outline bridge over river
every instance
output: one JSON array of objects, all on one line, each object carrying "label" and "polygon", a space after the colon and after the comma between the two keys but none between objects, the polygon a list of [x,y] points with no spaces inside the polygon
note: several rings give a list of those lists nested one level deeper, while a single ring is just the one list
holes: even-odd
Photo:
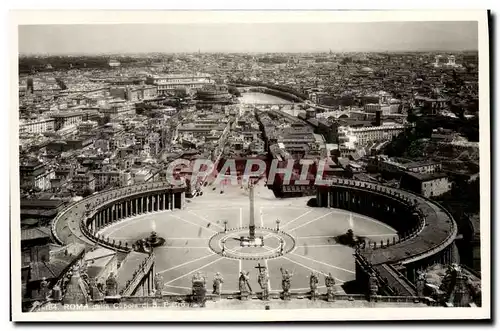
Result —
[{"label": "bridge over river", "polygon": [[[343,115],[349,117],[351,112],[348,110],[338,110],[337,108],[321,106],[310,102],[294,102],[272,95],[260,92],[243,92],[240,98],[239,97],[240,104],[252,106],[259,108],[275,109],[278,110],[283,111],[293,116],[298,116],[299,112],[309,108],[314,108],[317,113],[328,113],[328,117],[332,116],[333,117],[338,118]],[[238,88],[242,90],[247,88]],[[322,117],[321,115],[316,117]]]}]

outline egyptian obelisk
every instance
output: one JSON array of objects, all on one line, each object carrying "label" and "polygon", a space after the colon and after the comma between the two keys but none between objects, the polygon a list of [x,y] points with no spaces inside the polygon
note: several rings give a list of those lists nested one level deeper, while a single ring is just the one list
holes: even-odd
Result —
[{"label": "egyptian obelisk", "polygon": [[249,233],[249,239],[253,240],[255,237],[255,229],[254,210],[254,188],[252,183],[250,183],[249,186],[250,209],[250,214]]}]

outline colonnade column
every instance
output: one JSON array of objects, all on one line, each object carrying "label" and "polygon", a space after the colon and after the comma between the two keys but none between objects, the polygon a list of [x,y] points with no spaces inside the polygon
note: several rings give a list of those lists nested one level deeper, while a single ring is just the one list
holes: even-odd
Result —
[{"label": "colonnade column", "polygon": [[163,210],[167,209],[166,208],[166,195],[164,192],[162,195],[162,202]]}]

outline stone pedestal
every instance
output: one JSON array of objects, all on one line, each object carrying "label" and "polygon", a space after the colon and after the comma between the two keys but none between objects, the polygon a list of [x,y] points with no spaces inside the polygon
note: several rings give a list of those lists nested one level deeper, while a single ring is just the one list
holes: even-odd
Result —
[{"label": "stone pedestal", "polygon": [[266,290],[264,290],[261,294],[261,299],[264,301],[268,301],[269,299],[269,292]]},{"label": "stone pedestal", "polygon": [[61,301],[62,299],[62,292],[59,286],[57,285],[53,287],[52,293],[52,297],[54,301]]},{"label": "stone pedestal", "polygon": [[241,292],[240,293],[240,300],[245,301],[249,299],[249,292],[247,291],[243,291]]},{"label": "stone pedestal", "polygon": [[328,302],[332,302],[335,301],[335,294],[333,290],[328,290],[327,293],[327,300]]},{"label": "stone pedestal", "polygon": [[104,301],[107,303],[119,303],[121,300],[121,296],[119,295],[114,295],[112,296],[106,296],[104,297]]}]

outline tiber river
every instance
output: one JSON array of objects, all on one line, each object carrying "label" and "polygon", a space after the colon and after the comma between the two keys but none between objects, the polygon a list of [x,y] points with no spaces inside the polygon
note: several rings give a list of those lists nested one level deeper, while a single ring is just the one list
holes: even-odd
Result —
[{"label": "tiber river", "polygon": [[240,103],[245,104],[255,104],[253,103],[262,104],[267,104],[265,103],[273,104],[277,104],[294,103],[292,102],[273,95],[257,92],[249,92],[247,93],[241,93],[241,97],[239,97]]}]

